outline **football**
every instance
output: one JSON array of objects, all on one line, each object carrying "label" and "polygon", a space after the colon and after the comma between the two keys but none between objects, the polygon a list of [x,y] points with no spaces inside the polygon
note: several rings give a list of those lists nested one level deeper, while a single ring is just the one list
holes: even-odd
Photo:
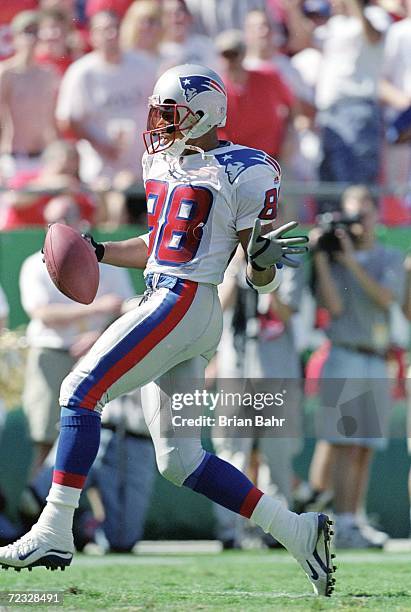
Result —
[{"label": "football", "polygon": [[77,302],[84,304],[90,304],[95,298],[99,284],[99,267],[93,247],[75,229],[60,223],[54,223],[49,227],[44,244],[44,259],[49,276],[55,285],[64,295]]}]

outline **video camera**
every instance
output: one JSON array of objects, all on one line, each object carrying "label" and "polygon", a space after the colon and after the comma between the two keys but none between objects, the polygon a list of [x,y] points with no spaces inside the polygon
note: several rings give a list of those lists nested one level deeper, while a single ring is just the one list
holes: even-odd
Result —
[{"label": "video camera", "polygon": [[322,233],[317,242],[316,250],[326,252],[332,260],[334,254],[340,252],[342,249],[340,241],[335,231],[339,229],[344,229],[355,245],[360,238],[363,232],[361,215],[353,215],[349,216],[344,213],[337,211],[332,212],[327,212],[317,216],[317,226],[322,229]]}]

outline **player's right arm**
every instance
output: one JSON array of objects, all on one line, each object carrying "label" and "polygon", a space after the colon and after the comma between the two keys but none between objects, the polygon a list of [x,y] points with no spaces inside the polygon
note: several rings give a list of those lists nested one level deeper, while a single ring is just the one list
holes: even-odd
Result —
[{"label": "player's right arm", "polygon": [[126,268],[132,268],[145,269],[148,257],[148,233],[144,235],[121,241],[98,243],[89,235],[84,236],[91,244],[95,250],[97,260],[103,263]]}]

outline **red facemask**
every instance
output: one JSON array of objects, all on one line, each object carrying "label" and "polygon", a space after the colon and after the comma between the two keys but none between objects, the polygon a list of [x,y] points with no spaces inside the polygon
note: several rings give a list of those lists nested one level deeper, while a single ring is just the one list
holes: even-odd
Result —
[{"label": "red facemask", "polygon": [[187,106],[183,105],[169,103],[165,104],[150,105],[147,122],[147,130],[143,132],[143,138],[146,149],[149,154],[154,154],[165,150],[171,147],[177,139],[183,137],[184,133],[191,129],[199,120],[193,112]]}]

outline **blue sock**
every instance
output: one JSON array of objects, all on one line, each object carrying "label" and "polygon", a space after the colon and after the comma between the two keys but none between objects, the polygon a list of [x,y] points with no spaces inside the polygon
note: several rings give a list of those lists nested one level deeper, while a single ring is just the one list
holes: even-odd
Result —
[{"label": "blue sock", "polygon": [[241,472],[231,464],[210,453],[207,452],[200,466],[187,478],[183,484],[191,489],[204,495],[213,501],[237,513],[249,518],[263,493]]},{"label": "blue sock", "polygon": [[61,411],[60,434],[57,450],[55,466],[53,474],[53,482],[79,489],[83,488],[87,475],[96,457],[100,441],[101,418],[98,413],[80,408],[69,408],[63,407]]}]

